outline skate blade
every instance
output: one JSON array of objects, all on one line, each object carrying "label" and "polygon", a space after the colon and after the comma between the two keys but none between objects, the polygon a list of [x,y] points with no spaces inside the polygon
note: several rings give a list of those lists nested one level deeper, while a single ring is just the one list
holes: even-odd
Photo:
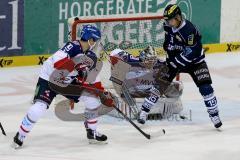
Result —
[{"label": "skate blade", "polygon": [[106,141],[98,141],[94,139],[89,139],[89,144],[101,144],[99,145],[104,144],[108,144],[108,142]]},{"label": "skate blade", "polygon": [[14,142],[10,145],[12,147],[10,148],[16,149],[16,150],[21,148],[23,147],[19,145]]},{"label": "skate blade", "polygon": [[217,131],[222,132],[223,130],[222,126],[218,127],[220,128],[216,128]]}]

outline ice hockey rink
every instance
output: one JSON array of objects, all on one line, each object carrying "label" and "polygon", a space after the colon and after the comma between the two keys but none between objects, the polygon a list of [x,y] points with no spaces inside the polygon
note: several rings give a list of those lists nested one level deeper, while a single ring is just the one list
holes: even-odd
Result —
[{"label": "ice hockey rink", "polygon": [[[40,66],[11,68],[4,68],[0,70],[0,120],[7,134],[6,137],[0,134],[0,160],[33,160],[59,160],[63,159],[68,160],[144,160],[148,159],[159,160],[213,160],[240,160],[240,57],[238,52],[227,53],[207,55],[207,60],[212,76],[215,93],[218,98],[220,113],[223,123],[222,131],[217,131],[213,126],[208,117],[204,103],[197,89],[189,76],[184,74],[180,75],[184,85],[184,91],[182,99],[184,108],[184,114],[190,118],[187,120],[172,119],[161,121],[149,121],[146,126],[142,127],[144,131],[153,135],[152,140],[147,140],[132,127],[128,122],[105,116],[100,119],[99,130],[107,135],[109,139],[108,144],[102,145],[89,145],[86,136],[85,130],[82,122],[65,122],[58,119],[54,114],[52,106],[47,113],[35,126],[33,130],[27,138],[22,149],[15,150],[10,147],[13,138],[27,109],[31,106],[30,102],[33,95]],[[162,135],[160,131],[163,127],[166,131],[166,135]]]}]

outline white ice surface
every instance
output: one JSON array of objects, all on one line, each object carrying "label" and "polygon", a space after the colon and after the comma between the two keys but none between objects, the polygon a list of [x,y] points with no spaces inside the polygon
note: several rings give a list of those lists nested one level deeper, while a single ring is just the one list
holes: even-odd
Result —
[{"label": "white ice surface", "polygon": [[[215,130],[210,121],[200,94],[188,75],[180,75],[185,87],[182,99],[184,106],[184,112],[189,118],[189,112],[191,109],[192,114],[191,116],[192,120],[179,121],[175,120],[170,120],[150,122],[143,129],[154,136],[151,140],[147,140],[141,135],[129,124],[125,121],[117,120],[113,118],[105,117],[101,118],[99,127],[99,131],[105,133],[109,139],[107,145],[89,145],[87,140],[85,131],[82,122],[65,122],[57,119],[51,107],[47,113],[36,125],[27,138],[22,149],[16,150],[10,148],[12,138],[15,134],[23,117],[30,106],[30,102],[35,88],[39,67],[29,67],[7,68],[0,69],[0,122],[2,123],[7,134],[7,137],[0,134],[0,160],[22,160],[20,159],[28,160],[32,159],[41,160],[59,160],[63,159],[70,160],[144,160],[148,159],[161,160],[227,160],[240,160],[240,53],[222,53],[224,54],[207,55],[208,64],[211,71],[215,92],[218,99],[220,112],[223,123],[223,130],[220,132]],[[161,135],[161,128],[165,128],[166,135]]]}]

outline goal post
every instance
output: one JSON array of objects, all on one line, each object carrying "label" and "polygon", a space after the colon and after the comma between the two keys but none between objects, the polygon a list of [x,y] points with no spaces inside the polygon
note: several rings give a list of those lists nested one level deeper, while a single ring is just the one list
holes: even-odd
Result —
[{"label": "goal post", "polygon": [[120,22],[135,21],[152,20],[162,20],[163,18],[163,16],[148,16],[144,17],[130,17],[126,18],[128,17],[122,18],[106,18],[90,19],[81,19],[74,21],[74,23],[72,25],[72,40],[76,40],[77,36],[77,26],[78,24],[95,23],[113,22]]},{"label": "goal post", "polygon": [[72,40],[78,39],[79,32],[81,29],[82,25],[87,24],[92,24],[97,26],[101,31],[102,35],[101,42],[104,46],[104,50],[110,51],[116,48],[116,47],[121,48],[128,51],[133,55],[137,55],[139,51],[145,48],[149,45],[151,45],[156,48],[157,54],[161,55],[163,52],[162,46],[164,41],[163,16],[148,16],[144,17],[118,17],[110,18],[84,19],[80,17],[78,20],[74,21],[72,25],[71,32]]},{"label": "goal post", "polygon": [[[68,22],[70,26],[72,40],[76,40],[79,39],[80,32],[83,25],[87,24],[91,24],[97,26],[101,31],[102,37],[100,41],[104,50],[109,52],[117,48],[123,49],[136,56],[144,49],[149,45],[153,46],[155,48],[156,52],[161,58],[165,58],[165,51],[163,50],[163,46],[165,34],[163,27],[163,16],[159,15],[154,15],[150,16],[133,16],[123,17],[93,18],[77,17],[78,20],[74,20],[75,18],[73,17],[71,22]],[[102,60],[106,60],[106,55],[102,52],[96,47],[95,51],[100,53],[97,53]],[[176,78],[177,81],[181,80],[179,74]],[[107,67],[104,63],[104,67]]]}]

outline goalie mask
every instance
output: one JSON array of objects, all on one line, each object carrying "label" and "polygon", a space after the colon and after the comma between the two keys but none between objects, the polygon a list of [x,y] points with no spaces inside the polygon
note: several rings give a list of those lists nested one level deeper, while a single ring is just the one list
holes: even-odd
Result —
[{"label": "goalie mask", "polygon": [[139,58],[145,67],[150,68],[152,68],[155,63],[156,63],[157,59],[157,55],[155,51],[154,47],[153,47],[149,45],[147,48],[140,52],[139,57]]}]

